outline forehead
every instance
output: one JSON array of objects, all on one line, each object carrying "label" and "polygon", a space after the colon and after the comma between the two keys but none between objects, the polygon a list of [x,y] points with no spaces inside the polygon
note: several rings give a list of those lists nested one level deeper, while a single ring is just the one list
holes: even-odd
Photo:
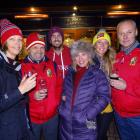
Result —
[{"label": "forehead", "polygon": [[51,35],[54,36],[60,36],[62,35],[58,32],[55,32]]},{"label": "forehead", "polygon": [[133,29],[132,30],[136,29],[135,28],[135,27],[133,23],[128,21],[124,22],[123,22],[119,24],[117,29],[120,31],[128,29],[127,30]]},{"label": "forehead", "polygon": [[102,38],[101,38],[96,42],[98,43],[99,42],[108,43],[108,41],[106,39]]},{"label": "forehead", "polygon": [[11,36],[7,39],[14,39],[19,38],[17,39],[22,39],[22,37],[18,35],[14,35],[12,36]]},{"label": "forehead", "polygon": [[45,48],[44,45],[40,44],[36,44],[34,45],[29,49],[34,49],[41,48]]},{"label": "forehead", "polygon": [[75,53],[78,55],[84,55],[82,54],[87,55],[89,54],[85,51],[83,50],[79,50]]}]

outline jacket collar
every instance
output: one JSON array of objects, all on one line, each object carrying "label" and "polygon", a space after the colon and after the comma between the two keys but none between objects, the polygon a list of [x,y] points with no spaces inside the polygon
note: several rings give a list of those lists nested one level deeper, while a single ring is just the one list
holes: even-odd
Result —
[{"label": "jacket collar", "polygon": [[7,57],[4,52],[0,51],[0,59],[1,63],[5,64],[3,63],[7,64],[7,66],[15,70],[15,71],[19,71],[21,69],[21,65],[16,61],[13,61],[13,65],[12,63],[11,65]]},{"label": "jacket collar", "polygon": [[31,59],[32,58],[28,56],[24,59],[24,63],[34,63],[38,64],[42,62],[50,60],[47,58],[49,57],[44,56],[40,61],[35,61]]},{"label": "jacket collar", "polygon": [[139,44],[140,46],[140,43],[137,41],[136,41],[128,48],[121,47],[121,49],[126,55],[133,51]]}]

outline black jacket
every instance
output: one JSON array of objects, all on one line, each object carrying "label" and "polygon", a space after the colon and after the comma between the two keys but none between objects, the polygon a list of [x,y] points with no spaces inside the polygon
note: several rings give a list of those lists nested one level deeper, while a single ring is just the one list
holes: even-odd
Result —
[{"label": "black jacket", "polygon": [[5,53],[0,52],[0,140],[27,140],[28,138],[28,122],[26,110],[26,97],[25,95],[21,95],[20,91],[18,89],[19,83],[21,79],[20,78],[20,65],[14,62],[14,64],[9,64],[8,61],[7,57],[3,54]]}]

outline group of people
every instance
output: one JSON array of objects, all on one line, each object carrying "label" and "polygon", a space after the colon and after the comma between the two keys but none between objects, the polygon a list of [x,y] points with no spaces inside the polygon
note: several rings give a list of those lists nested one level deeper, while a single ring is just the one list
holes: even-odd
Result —
[{"label": "group of people", "polygon": [[0,24],[1,47],[0,54],[0,139],[5,140],[39,140],[43,139],[48,140],[107,140],[107,132],[114,116],[119,135],[121,140],[139,140],[140,134],[140,98],[139,100],[140,88],[139,84],[140,78],[140,45],[136,38],[138,31],[135,21],[129,19],[121,21],[117,26],[117,34],[121,49],[117,54],[113,47],[111,45],[111,39],[109,35],[104,29],[100,29],[93,38],[93,44],[78,40],[69,48],[63,45],[64,37],[63,31],[57,27],[52,27],[49,31],[48,36],[48,40],[51,46],[49,51],[45,50],[46,43],[43,36],[36,32],[30,33],[27,38],[26,43],[26,49],[29,53],[20,64],[16,59],[22,49],[22,42],[23,36],[20,28],[6,19],[1,19]]}]

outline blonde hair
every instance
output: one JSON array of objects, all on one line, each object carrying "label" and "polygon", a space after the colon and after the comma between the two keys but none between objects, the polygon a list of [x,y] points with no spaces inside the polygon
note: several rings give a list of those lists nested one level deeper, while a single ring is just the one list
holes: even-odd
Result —
[{"label": "blonde hair", "polygon": [[72,66],[76,71],[76,67],[75,58],[79,52],[84,52],[88,54],[90,60],[89,61],[89,65],[93,64],[93,57],[95,56],[95,52],[93,51],[93,47],[91,43],[85,42],[79,40],[75,42],[74,42],[71,47],[70,54],[71,52],[71,56],[73,63],[72,62]]},{"label": "blonde hair", "polygon": [[109,47],[105,54],[103,56],[104,64],[104,68],[108,75],[110,75],[112,71],[114,62],[115,62],[116,51],[111,47]]}]

